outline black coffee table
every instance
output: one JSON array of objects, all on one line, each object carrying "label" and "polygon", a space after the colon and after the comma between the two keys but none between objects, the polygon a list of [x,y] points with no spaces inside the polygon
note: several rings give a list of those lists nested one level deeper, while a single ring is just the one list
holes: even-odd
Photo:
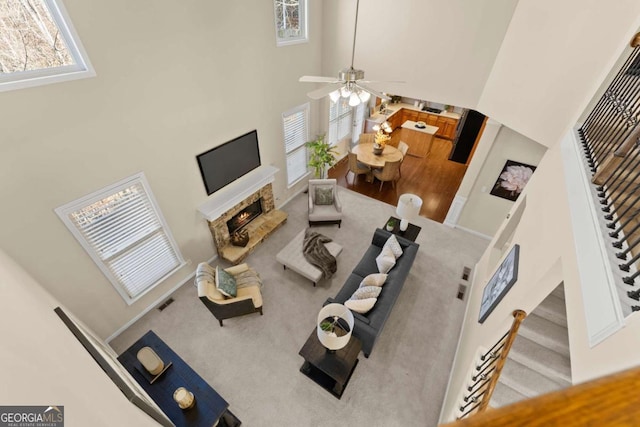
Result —
[{"label": "black coffee table", "polygon": [[[407,228],[405,231],[401,231],[399,227],[400,227],[400,219],[392,216],[387,221],[391,220],[395,220],[395,224],[394,229],[390,232],[397,235],[409,240],[415,242],[416,239],[422,228],[413,224],[409,223]],[[386,227],[386,222],[381,228],[388,231]]]},{"label": "black coffee table", "polygon": [[348,344],[343,348],[331,353],[321,344],[314,329],[299,353],[305,360],[300,370],[304,374],[328,391],[337,398],[340,399],[358,362],[357,356],[361,350],[361,341],[352,335]]}]

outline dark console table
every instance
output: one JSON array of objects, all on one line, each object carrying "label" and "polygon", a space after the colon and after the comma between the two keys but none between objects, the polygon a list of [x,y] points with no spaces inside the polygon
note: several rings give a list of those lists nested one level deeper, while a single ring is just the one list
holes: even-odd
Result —
[{"label": "dark console table", "polygon": [[303,357],[305,361],[300,370],[303,373],[336,397],[340,399],[358,362],[357,357],[361,349],[361,343],[359,339],[352,335],[348,344],[343,348],[332,353],[327,350],[319,341],[315,328],[298,354]]},{"label": "dark console table", "polygon": [[[390,231],[392,233],[414,242],[421,230],[419,226],[409,223],[407,228],[404,232],[399,229],[400,225],[400,219],[392,216],[387,222],[392,219],[396,221],[394,229]],[[386,223],[380,228],[386,230]]]},{"label": "dark console table", "polygon": [[[215,425],[222,427],[233,427],[240,426],[241,422],[228,410],[228,403],[203,379],[152,331],[149,331],[128,349],[118,357],[119,361],[176,426],[195,427],[211,427]],[[136,357],[138,351],[145,346],[149,346],[156,352],[166,365],[172,364],[150,384],[148,374]],[[173,399],[173,392],[180,387],[184,387],[195,395],[195,406],[190,409],[182,410]]]}]

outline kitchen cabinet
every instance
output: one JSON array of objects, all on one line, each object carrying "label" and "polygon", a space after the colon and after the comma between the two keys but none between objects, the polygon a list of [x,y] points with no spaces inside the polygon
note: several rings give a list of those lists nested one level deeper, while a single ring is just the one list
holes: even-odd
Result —
[{"label": "kitchen cabinet", "polygon": [[433,141],[434,133],[435,135],[437,129],[431,126],[427,126],[423,130],[415,127],[416,121],[405,121],[399,130],[400,139],[406,143],[409,148],[407,154],[414,156],[423,158],[429,155]]},{"label": "kitchen cabinet", "polygon": [[403,113],[404,109],[401,109],[401,110],[397,112],[388,118],[388,122],[389,122],[392,129],[395,130],[399,128],[402,124],[404,122],[403,117]]},{"label": "kitchen cabinet", "polygon": [[451,118],[438,116],[437,118],[436,125],[439,129],[436,135],[442,138],[453,140],[455,137],[455,133],[457,125],[458,120]]},{"label": "kitchen cabinet", "polygon": [[458,126],[458,119],[428,112],[414,110],[407,108],[402,108],[387,118],[395,134],[406,120],[418,122],[419,121],[425,122],[428,126],[435,126],[439,128],[435,135],[437,137],[451,140],[455,139],[457,124]]},{"label": "kitchen cabinet", "polygon": [[402,123],[403,123],[408,120],[413,121],[419,121],[418,116],[419,116],[419,112],[414,110],[410,110],[405,108],[403,108],[403,119]]}]

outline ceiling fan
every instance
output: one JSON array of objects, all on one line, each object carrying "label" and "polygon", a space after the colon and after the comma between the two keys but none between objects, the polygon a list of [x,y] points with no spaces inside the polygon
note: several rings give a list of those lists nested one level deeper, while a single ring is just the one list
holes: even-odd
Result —
[{"label": "ceiling fan", "polygon": [[[361,103],[365,103],[369,101],[371,94],[387,101],[392,98],[363,84],[364,83],[375,83],[371,81],[364,80],[364,71],[353,67],[355,51],[356,36],[358,16],[359,0],[357,0],[352,53],[351,64],[349,68],[342,69],[338,74],[338,78],[333,77],[311,76],[303,76],[298,80],[301,82],[324,83],[329,83],[327,85],[316,90],[306,93],[311,99],[320,99],[328,95],[334,103],[341,97],[349,99],[349,106],[356,106]],[[403,83],[401,82],[387,82],[390,83]]]}]

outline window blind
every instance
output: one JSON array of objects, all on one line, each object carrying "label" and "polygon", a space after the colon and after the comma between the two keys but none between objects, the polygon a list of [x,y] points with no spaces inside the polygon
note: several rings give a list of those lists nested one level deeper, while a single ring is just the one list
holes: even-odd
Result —
[{"label": "window blind", "polygon": [[56,210],[90,255],[116,287],[126,301],[131,302],[148,290],[181,265],[183,261],[148,190],[140,179],[135,179],[122,186],[95,193],[89,202],[85,199],[67,205]]},{"label": "window blind", "polygon": [[306,143],[309,138],[308,124],[309,112],[309,102],[303,105],[283,114],[284,139],[287,165],[287,175],[288,185],[292,184],[307,174],[307,154]]},{"label": "window blind", "polygon": [[332,145],[336,145],[341,140],[351,134],[352,120],[352,109],[348,103],[348,98],[344,98],[340,97],[336,103],[330,102],[329,121],[329,133],[328,142]]}]

